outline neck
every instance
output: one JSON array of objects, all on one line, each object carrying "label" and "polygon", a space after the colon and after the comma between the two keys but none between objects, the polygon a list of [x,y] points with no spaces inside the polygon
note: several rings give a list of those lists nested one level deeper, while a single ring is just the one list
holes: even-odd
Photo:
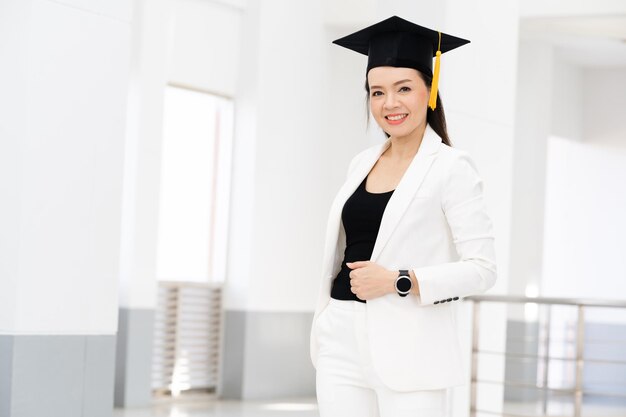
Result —
[{"label": "neck", "polygon": [[404,136],[391,136],[390,139],[391,143],[386,152],[391,159],[398,160],[412,159],[418,151],[423,139],[427,125],[425,124],[418,127],[408,135]]}]

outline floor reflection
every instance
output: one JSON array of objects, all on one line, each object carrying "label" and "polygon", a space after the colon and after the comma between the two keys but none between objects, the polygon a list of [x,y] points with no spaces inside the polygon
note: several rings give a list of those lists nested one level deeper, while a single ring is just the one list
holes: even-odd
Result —
[{"label": "floor reflection", "polygon": [[[201,398],[191,400],[187,399],[176,402],[168,401],[156,402],[152,407],[140,408],[115,409],[113,417],[319,417],[315,398],[302,398],[271,401],[238,401]],[[583,417],[626,417],[626,406],[620,405],[608,405],[584,404]],[[541,415],[534,403],[522,403],[506,402],[505,407],[506,412],[512,415],[534,416]],[[563,412],[552,408],[550,416],[571,416],[571,413]],[[479,413],[477,417],[491,417],[498,416],[498,413]]]},{"label": "floor reflection", "polygon": [[315,398],[291,398],[282,400],[268,401],[240,401],[207,399],[185,400],[176,403],[169,401],[158,402],[147,408],[138,408],[116,409],[113,415],[115,417],[234,417],[318,417],[318,413]]}]

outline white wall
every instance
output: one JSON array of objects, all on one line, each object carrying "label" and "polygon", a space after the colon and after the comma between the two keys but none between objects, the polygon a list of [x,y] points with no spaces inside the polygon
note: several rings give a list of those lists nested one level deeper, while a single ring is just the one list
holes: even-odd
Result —
[{"label": "white wall", "polygon": [[3,2],[0,6],[0,42],[0,62],[11,64],[0,66],[0,137],[0,163],[2,167],[0,213],[2,260],[0,264],[0,332],[12,334],[115,334],[117,327],[117,279],[118,273],[125,114],[130,52],[130,19],[132,5],[124,1],[111,1],[105,5],[93,1],[59,2],[33,0]]},{"label": "white wall", "polygon": [[[537,295],[540,285],[543,260],[543,245],[545,198],[545,186],[547,139],[550,134],[553,122],[553,109],[558,108],[553,103],[554,69],[554,48],[543,39],[521,39],[519,44],[518,77],[516,84],[517,91],[516,100],[515,143],[513,157],[513,179],[510,263],[509,293],[517,295]],[[514,313],[511,319],[523,319],[523,310],[518,318]]]},{"label": "white wall", "polygon": [[584,71],[582,77],[583,92],[582,107],[583,133],[586,143],[605,148],[612,148],[619,152],[623,152],[626,142],[626,120],[625,116],[626,106],[626,67],[612,67],[600,69]]},{"label": "white wall", "polygon": [[241,2],[200,0],[174,0],[174,24],[172,30],[173,43],[170,56],[168,82],[206,91],[230,97],[234,96],[237,86],[238,67],[241,29],[240,24],[242,8]]},{"label": "white wall", "polygon": [[[326,177],[323,157],[331,139],[325,136],[327,121],[325,107],[331,99],[323,88],[325,73],[324,37],[321,6],[315,2],[300,3],[286,1],[249,2],[243,26],[240,82],[236,102],[232,211],[226,307],[232,309],[284,311],[306,311],[313,305],[321,261],[323,220],[315,215],[327,209],[320,196],[331,196],[323,190],[327,184],[319,179]],[[296,32],[298,36],[285,36]]]},{"label": "white wall", "polygon": [[[513,293],[523,294],[528,287],[535,287],[537,295],[567,297],[623,298],[624,289],[617,277],[625,275],[623,257],[619,252],[619,236],[623,233],[624,223],[620,214],[626,206],[620,178],[624,177],[626,134],[623,113],[626,106],[626,69],[608,53],[613,50],[624,54],[624,47],[606,37],[605,30],[597,20],[609,2],[602,2],[592,9],[577,9],[575,4],[560,9],[562,14],[572,13],[581,15],[573,26],[563,27],[557,24],[539,24],[555,11],[548,5],[542,8],[535,4],[532,13],[541,17],[524,21],[525,31],[520,50],[520,77],[518,81],[518,99],[515,158],[514,227],[512,237],[511,288]],[[611,321],[615,316],[606,312],[597,316],[596,320]],[[596,12],[588,22],[581,18],[592,10]],[[583,59],[587,50],[595,59]],[[568,39],[577,41],[572,47],[565,43]],[[607,24],[612,24],[614,19],[608,17]]]},{"label": "white wall", "polygon": [[[626,233],[626,220],[623,214],[626,208],[626,194],[624,186],[626,175],[626,121],[623,116],[626,105],[626,68],[616,69],[589,69],[582,71],[581,82],[571,87],[582,92],[583,114],[583,141],[574,141],[567,137],[552,136],[549,141],[546,204],[546,222],[542,295],[591,298],[622,299],[626,291],[626,259],[623,253],[623,237]],[[611,316],[607,313],[601,318],[605,321],[611,321]]]},{"label": "white wall", "polygon": [[252,256],[253,273],[249,287],[255,295],[248,300],[250,310],[292,311],[305,310],[312,293],[310,283],[318,276],[309,243],[319,228],[307,218],[315,209],[319,191],[325,186],[318,177],[323,170],[324,147],[319,145],[332,138],[323,138],[326,116],[325,103],[333,98],[323,94],[325,60],[323,39],[322,8],[318,2],[303,3],[286,0],[263,2],[260,10],[259,77],[259,110],[257,114],[257,137],[255,173],[254,249]]},{"label": "white wall", "polygon": [[562,16],[583,16],[612,15],[623,14],[626,10],[626,3],[622,0],[597,0],[593,1],[581,0],[552,0],[548,1],[542,0],[524,0],[519,2],[520,8],[520,17],[524,18],[533,17]]},{"label": "white wall", "polygon": [[[544,57],[544,65],[539,66],[538,70],[549,71],[553,71],[552,82],[550,85],[543,85],[551,96],[551,102],[552,106],[550,110],[551,120],[550,131],[552,135],[567,138],[571,140],[583,140],[584,101],[582,84],[583,69],[577,65],[568,62],[560,58],[558,49],[551,48],[553,55]],[[545,43],[545,40],[539,42]],[[532,83],[533,79],[528,81]]]},{"label": "white wall", "polygon": [[376,10],[378,1],[374,0],[323,0],[323,20],[328,27],[342,27],[349,26],[362,27],[371,23],[371,18],[374,14]]},{"label": "white wall", "polygon": [[169,37],[171,31],[173,0],[135,0],[132,28],[132,53],[128,99],[127,122],[125,134],[124,187],[120,257],[120,306],[128,308],[154,309],[156,303],[156,250],[161,157],[162,119],[164,89],[167,81],[168,55],[171,41]]}]

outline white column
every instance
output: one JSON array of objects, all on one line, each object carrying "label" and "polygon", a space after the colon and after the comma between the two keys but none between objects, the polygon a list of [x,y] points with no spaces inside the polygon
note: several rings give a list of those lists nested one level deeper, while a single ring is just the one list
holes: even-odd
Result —
[{"label": "white column", "polygon": [[[322,164],[330,139],[326,136],[325,105],[334,98],[324,88],[325,73],[324,38],[321,7],[315,2],[297,3],[285,1],[262,2],[258,10],[258,23],[244,26],[240,86],[236,98],[237,104],[233,196],[234,211],[241,205],[241,216],[250,219],[239,225],[236,211],[231,219],[232,237],[229,266],[229,285],[236,285],[251,296],[243,297],[230,294],[228,307],[267,311],[307,311],[302,301],[314,299],[317,275],[315,254],[307,251],[323,238],[318,232],[322,224],[306,221],[306,213],[324,209],[318,198],[326,186],[318,180],[326,168]],[[244,242],[252,243],[248,249],[239,250],[238,246]]]},{"label": "white column", "polygon": [[[108,2],[82,1],[8,0],[0,4],[0,143],[0,190],[0,246],[2,253],[0,264],[0,355],[9,372],[0,372],[0,415],[93,415],[110,415],[112,407],[114,341],[117,328],[118,287],[125,115],[129,73],[131,4],[121,0]],[[2,389],[8,384],[12,390]]]},{"label": "white column", "polygon": [[151,398],[152,339],[157,286],[156,273],[156,261],[161,155],[163,97],[167,80],[169,36],[173,9],[171,0],[135,0],[132,28],[132,51],[128,100],[125,152],[120,259],[120,289],[119,330],[117,342],[115,402],[116,406],[132,406],[149,405]]},{"label": "white column", "polygon": [[249,1],[242,20],[242,47],[239,64],[240,74],[235,102],[235,133],[228,270],[226,293],[226,345],[240,348],[226,350],[224,394],[233,397],[256,398],[313,394],[314,376],[308,353],[310,310],[316,296],[320,274],[325,216],[335,190],[327,184],[328,170],[345,175],[345,167],[329,165],[341,136],[328,136],[328,114],[325,110],[335,98],[325,85],[326,69],[324,48],[331,44],[325,39],[322,8],[318,2],[298,2],[280,0],[271,2]]},{"label": "white column", "polygon": [[512,225],[511,257],[510,261],[511,269],[510,292],[519,295],[538,295],[540,286],[543,248],[547,142],[552,128],[553,108],[552,102],[554,81],[553,76],[553,55],[552,46],[543,39],[525,39],[520,42],[517,104],[515,133],[516,137],[514,160],[514,189],[512,215],[516,220]]}]

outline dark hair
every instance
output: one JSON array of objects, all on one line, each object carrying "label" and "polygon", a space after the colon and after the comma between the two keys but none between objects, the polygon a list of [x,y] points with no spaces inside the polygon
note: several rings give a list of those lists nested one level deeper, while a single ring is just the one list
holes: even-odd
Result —
[{"label": "dark hair", "polygon": [[[440,93],[438,91],[435,110],[430,109],[430,107],[427,108],[427,123],[440,137],[443,143],[451,147],[452,145],[448,136],[447,129],[446,120]],[[416,71],[427,86],[432,85],[432,77],[417,70]],[[369,123],[369,107],[370,93],[369,84],[366,76],[365,87],[367,94],[366,100],[367,106],[367,118]],[[386,132],[384,132],[387,137],[391,136]]]}]

